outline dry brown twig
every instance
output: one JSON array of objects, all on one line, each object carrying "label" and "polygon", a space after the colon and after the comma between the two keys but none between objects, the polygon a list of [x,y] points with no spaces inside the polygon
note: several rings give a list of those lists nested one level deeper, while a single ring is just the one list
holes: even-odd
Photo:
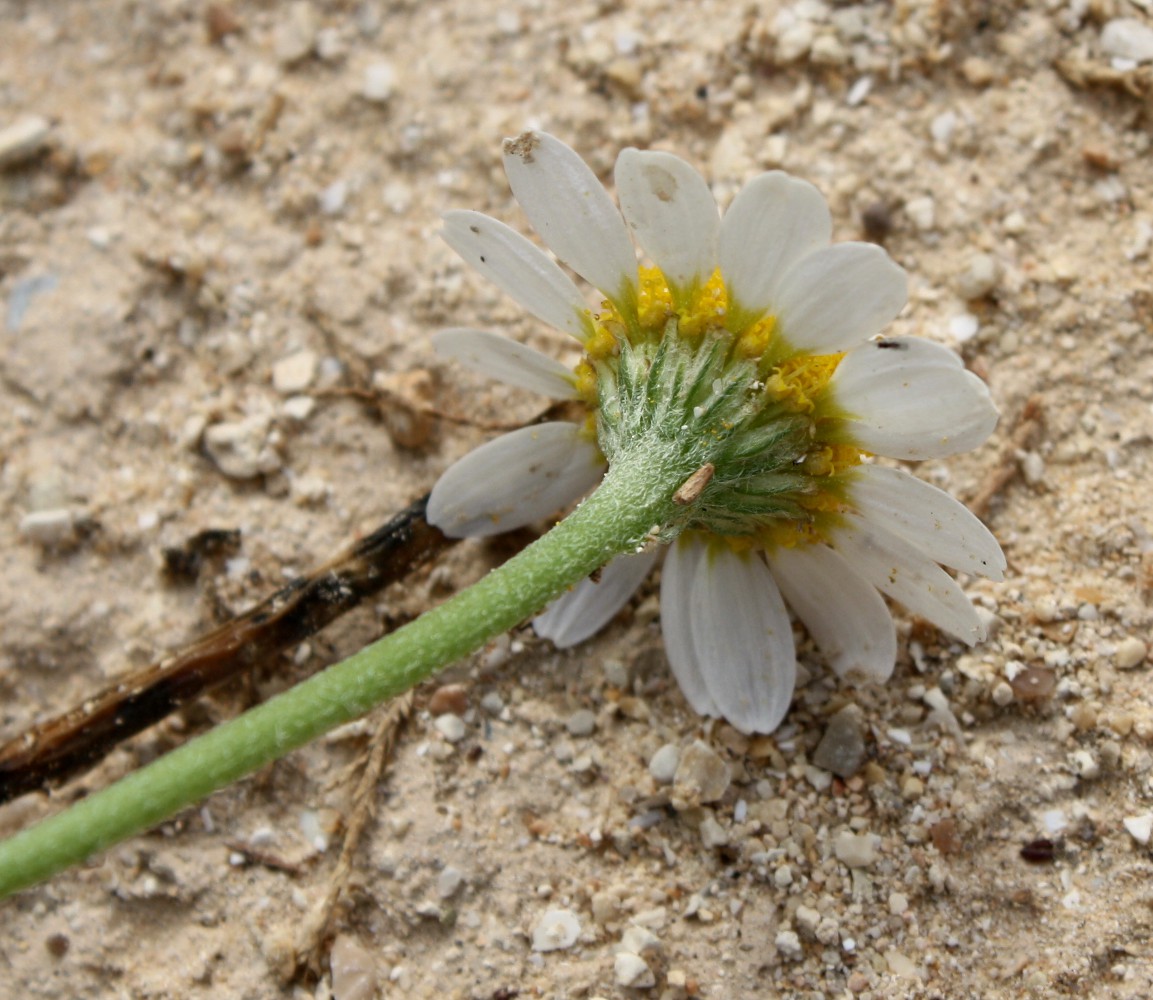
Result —
[{"label": "dry brown twig", "polygon": [[1016,419],[1008,440],[1001,450],[997,461],[984,476],[973,495],[966,500],[967,506],[979,517],[986,518],[992,502],[1020,472],[1020,453],[1029,448],[1043,424],[1043,414],[1040,395],[1033,395],[1027,399]]},{"label": "dry brown twig", "polygon": [[411,714],[416,698],[411,690],[384,707],[382,716],[369,745],[362,754],[360,775],[354,790],[340,855],[330,878],[325,897],[316,904],[306,918],[298,937],[293,959],[292,976],[319,975],[321,962],[329,940],[338,902],[352,872],[356,853],[368,823],[374,814],[375,794],[385,767],[395,748],[401,729]]}]

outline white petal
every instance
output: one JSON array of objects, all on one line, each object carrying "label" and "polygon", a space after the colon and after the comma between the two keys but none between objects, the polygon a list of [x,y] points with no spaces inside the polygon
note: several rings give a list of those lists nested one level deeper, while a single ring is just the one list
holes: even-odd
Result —
[{"label": "white petal", "polygon": [[769,565],[786,601],[805,626],[828,663],[840,677],[855,673],[874,681],[885,681],[893,672],[897,650],[896,628],[888,608],[876,588],[858,575],[843,556],[824,545],[815,544],[793,549],[779,548],[768,556]]},{"label": "white petal", "polygon": [[692,590],[697,568],[706,556],[707,546],[694,536],[682,535],[670,548],[661,573],[660,598],[661,627],[670,666],[686,699],[695,712],[703,716],[717,716],[719,712],[707,688],[701,664],[697,659],[692,634]]},{"label": "white petal", "polygon": [[480,537],[513,530],[545,518],[582,496],[598,482],[604,471],[604,462],[595,446],[575,423],[553,422],[522,428],[500,437],[472,451],[446,470],[433,488],[427,507],[427,521],[451,537]]},{"label": "white petal", "polygon": [[705,181],[695,169],[674,155],[662,152],[642,151],[630,148],[621,152],[616,162],[615,181],[623,215],[641,247],[663,273],[677,298],[690,294],[709,279],[717,265],[717,238],[720,226],[717,205]]},{"label": "white petal", "polygon": [[845,424],[854,441],[870,452],[895,458],[914,460],[942,457],[972,449],[983,442],[993,431],[999,416],[983,381],[964,369],[959,356],[943,346],[921,338],[900,337],[868,342],[844,355],[829,384],[839,405],[850,415]]},{"label": "white petal", "polygon": [[547,133],[527,132],[504,143],[504,164],[513,193],[532,225],[558,258],[616,302],[631,302],[635,294],[637,275],[636,257],[623,220],[611,199],[593,172],[573,150]]},{"label": "white petal", "polygon": [[461,257],[542,322],[568,333],[584,342],[591,330],[587,304],[574,283],[549,256],[519,233],[497,220],[474,211],[453,211],[445,214],[442,237]]},{"label": "white petal", "polygon": [[846,524],[833,536],[832,545],[847,558],[853,569],[880,590],[901,603],[910,611],[971,645],[985,638],[985,629],[973,606],[956,582],[935,563],[904,539],[857,515],[843,514]]},{"label": "white petal", "polygon": [[719,260],[734,309],[757,316],[774,309],[775,294],[781,280],[795,262],[830,242],[832,228],[831,217],[825,200],[815,186],[778,171],[760,174],[740,191],[724,215],[719,236]]},{"label": "white petal", "polygon": [[945,492],[903,471],[872,465],[862,465],[855,470],[849,496],[850,502],[864,517],[903,537],[934,561],[955,569],[998,580],[1003,579],[1006,560],[997,541],[985,525],[961,503]]},{"label": "white petal", "polygon": [[532,621],[538,636],[549,639],[559,648],[570,648],[600,631],[627,602],[652,569],[660,550],[655,548],[641,553],[616,557],[603,568],[597,581],[586,578],[552,604]]},{"label": "white petal", "polygon": [[824,354],[847,349],[879,333],[902,309],[907,299],[907,275],[881,247],[866,243],[846,242],[823,248],[805,257],[789,270],[781,282],[774,304],[781,334],[796,349]]},{"label": "white petal", "polygon": [[535,350],[503,336],[480,330],[454,328],[437,332],[431,338],[438,355],[456,360],[468,369],[506,384],[558,399],[576,398],[572,372],[559,362]]},{"label": "white petal", "polygon": [[767,733],[775,730],[789,709],[795,685],[796,671],[795,649],[788,613],[770,571],[759,557],[723,548],[706,552],[695,572],[690,601],[691,628],[695,655],[710,694],[721,715],[739,731]]}]

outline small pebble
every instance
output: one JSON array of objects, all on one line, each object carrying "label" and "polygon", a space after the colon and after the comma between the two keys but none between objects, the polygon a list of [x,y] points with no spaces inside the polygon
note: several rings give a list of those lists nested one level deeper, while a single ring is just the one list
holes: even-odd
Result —
[{"label": "small pebble", "polygon": [[985,298],[996,289],[1002,274],[1002,268],[998,260],[989,254],[975,254],[970,260],[967,267],[958,277],[956,285],[958,293],[963,299],[970,301]]},{"label": "small pebble", "polygon": [[333,942],[329,958],[331,977],[331,993],[333,1000],[370,1000],[377,995],[377,973],[374,954],[364,947],[351,934],[339,934]]},{"label": "small pebble", "polygon": [[846,831],[842,831],[834,839],[834,852],[837,859],[851,868],[860,868],[869,866],[876,861],[880,839],[876,834],[856,834]]},{"label": "small pebble", "polygon": [[38,545],[47,548],[56,548],[71,544],[76,538],[76,517],[70,508],[55,508],[30,512],[21,518],[19,528],[21,535]]},{"label": "small pebble", "polygon": [[962,74],[970,85],[978,87],[984,87],[988,85],[994,80],[996,71],[993,63],[983,58],[974,56],[965,59],[960,66]]},{"label": "small pebble", "polygon": [[1075,751],[1069,755],[1069,762],[1072,769],[1077,776],[1084,780],[1092,780],[1100,776],[1100,765],[1096,757],[1087,750],[1082,749]]},{"label": "small pebble", "polygon": [[795,960],[802,958],[804,953],[799,937],[794,930],[782,930],[777,933],[774,942],[777,949],[783,958]]},{"label": "small pebble", "polygon": [[1125,828],[1136,841],[1143,846],[1148,845],[1153,837],[1153,812],[1123,818],[1123,823]]},{"label": "small pebble", "polygon": [[675,778],[680,759],[680,751],[676,745],[670,743],[663,746],[654,753],[648,764],[650,774],[658,784],[667,785],[672,784]]},{"label": "small pebble", "polygon": [[650,989],[656,985],[655,975],[644,960],[638,955],[627,952],[622,952],[617,954],[614,960],[614,974],[617,985],[623,988],[640,989]]},{"label": "small pebble", "polygon": [[396,82],[396,74],[392,65],[388,62],[378,61],[367,66],[364,72],[361,93],[364,98],[372,103],[385,104],[392,98]]},{"label": "small pebble", "polygon": [[909,902],[907,896],[898,892],[892,892],[888,898],[888,905],[889,911],[892,915],[899,916],[903,915],[909,908]]},{"label": "small pebble", "polygon": [[502,697],[497,691],[490,691],[484,695],[481,701],[481,707],[490,715],[497,716],[504,710],[504,702]]},{"label": "small pebble", "polygon": [[301,350],[279,360],[272,366],[272,383],[277,392],[287,396],[299,395],[311,384],[317,372],[318,356],[311,350]]},{"label": "small pebble", "polygon": [[307,0],[297,0],[288,6],[273,34],[273,47],[277,60],[284,65],[291,65],[304,59],[310,54],[316,41],[319,24],[318,16],[315,10]]},{"label": "small pebble", "polygon": [[774,884],[779,888],[784,889],[792,885],[794,878],[791,868],[787,864],[781,866],[774,871],[773,878]]},{"label": "small pebble", "polygon": [[712,815],[708,815],[702,821],[699,828],[702,844],[707,849],[712,849],[729,844],[729,834]]},{"label": "small pebble", "polygon": [[446,866],[439,874],[437,882],[438,895],[443,899],[449,899],[457,893],[465,881],[464,874],[458,869],[452,866]]},{"label": "small pebble", "polygon": [[581,931],[581,927],[578,916],[573,911],[565,909],[551,909],[546,911],[532,931],[532,950],[539,952],[549,952],[569,949],[577,940]]},{"label": "small pebble", "polygon": [[566,728],[570,735],[581,737],[588,737],[596,730],[596,716],[591,710],[582,709],[574,712],[566,721]]},{"label": "small pebble", "polygon": [[731,777],[727,762],[706,743],[696,740],[688,747],[681,756],[674,778],[674,795],[688,807],[699,804],[714,802],[720,799],[728,789]]},{"label": "small pebble", "polygon": [[0,171],[22,165],[33,159],[46,149],[51,129],[51,122],[37,114],[21,118],[0,131]]},{"label": "small pebble", "polygon": [[1117,669],[1128,670],[1136,668],[1144,662],[1148,654],[1148,648],[1145,642],[1136,637],[1130,636],[1121,641],[1117,646],[1113,655],[1113,664]]},{"label": "small pebble", "polygon": [[930,197],[924,196],[911,199],[905,204],[905,214],[916,229],[921,232],[931,231],[935,225],[935,201]]},{"label": "small pebble", "polygon": [[795,918],[798,930],[810,938],[814,938],[821,919],[821,914],[814,908],[802,904],[795,912]]},{"label": "small pebble", "polygon": [[462,684],[446,684],[437,688],[430,698],[428,706],[430,713],[434,716],[439,716],[450,713],[463,717],[469,706],[468,689]]},{"label": "small pebble", "polygon": [[1140,64],[1138,63],[1153,61],[1153,28],[1137,18],[1117,18],[1106,23],[1101,34],[1101,47],[1106,54],[1115,59]]},{"label": "small pebble", "polygon": [[280,457],[271,445],[271,419],[263,415],[256,415],[239,421],[227,422],[212,425],[204,431],[203,440],[205,451],[222,473],[229,478],[244,480],[279,470],[282,463]]},{"label": "small pebble", "polygon": [[467,732],[467,728],[463,720],[458,715],[447,713],[437,717],[434,721],[434,727],[448,743],[457,743],[464,739]]},{"label": "small pebble", "polygon": [[658,953],[661,949],[661,940],[647,928],[634,923],[629,925],[622,935],[619,951],[642,955],[648,953]]},{"label": "small pebble", "polygon": [[864,761],[866,750],[863,727],[860,710],[855,706],[847,706],[832,716],[822,738],[813,755],[813,764],[843,779],[851,778],[860,768]]},{"label": "small pebble", "polygon": [[799,20],[786,28],[779,36],[776,47],[776,58],[782,64],[792,62],[808,54],[812,47],[815,36],[815,29],[812,22],[805,20]]},{"label": "small pebble", "polygon": [[992,699],[995,704],[1000,707],[1005,707],[1009,705],[1013,702],[1015,697],[1013,689],[1011,685],[1001,679],[994,687],[991,694]]}]

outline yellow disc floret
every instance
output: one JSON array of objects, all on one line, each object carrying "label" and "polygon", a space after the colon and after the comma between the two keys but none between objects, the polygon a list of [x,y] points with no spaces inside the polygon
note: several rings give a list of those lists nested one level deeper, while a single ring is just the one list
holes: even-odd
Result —
[{"label": "yellow disc floret", "polygon": [[844,354],[842,353],[811,356],[795,356],[782,361],[765,379],[765,391],[791,411],[799,413],[811,413],[819,396],[823,393]]}]

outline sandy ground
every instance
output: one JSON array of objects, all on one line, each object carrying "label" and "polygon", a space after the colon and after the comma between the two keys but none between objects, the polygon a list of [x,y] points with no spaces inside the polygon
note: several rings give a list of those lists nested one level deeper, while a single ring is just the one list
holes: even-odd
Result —
[{"label": "sandy ground", "polygon": [[[380,714],[0,908],[0,994],[4,997],[429,997],[475,1000],[522,997],[1153,997],[1153,695],[1147,649],[1153,569],[1148,493],[1153,385],[1151,68],[1113,61],[1153,23],[1146,0],[851,4],[634,0],[249,3],[0,2],[0,124],[28,129],[0,151],[0,455],[0,734],[8,736],[261,598],[422,494],[448,463],[539,403],[505,396],[433,359],[428,334],[445,325],[485,325],[561,353],[568,348],[462,266],[435,235],[442,210],[475,207],[523,227],[498,165],[500,138],[539,124],[571,143],[605,176],[623,145],[668,148],[700,166],[724,202],[758,170],[781,167],[816,182],[831,200],[838,238],[879,238],[912,276],[911,302],[893,328],[951,343],[988,382],[1004,416],[996,436],[974,455],[921,465],[918,474],[970,498],[1001,468],[1008,474],[986,513],[1011,562],[1005,583],[965,582],[994,625],[992,639],[971,652],[903,616],[900,665],[884,689],[841,687],[802,646],[810,678],[776,738],[752,741],[693,716],[667,674],[652,584],[597,640],[563,656],[524,632],[452,671],[465,735],[434,724],[428,687],[399,728]],[[373,638],[382,619],[414,612],[480,575],[492,553],[466,544],[434,569],[262,670],[254,686],[225,692],[142,736],[50,799],[34,795],[0,809],[0,831],[12,831]],[[650,764],[700,740],[729,770],[716,801],[677,809]],[[472,416],[477,426],[441,422],[405,447],[370,396],[384,385],[414,393],[431,383],[438,408]],[[208,528],[240,529],[242,550],[186,585],[165,582],[158,554]],[[810,763],[831,717],[857,705],[869,760],[845,782]],[[384,769],[367,797],[376,809],[347,873],[336,864],[373,746]],[[1037,434],[1011,442],[1030,398],[1042,418]],[[329,934],[312,934],[314,914],[333,895]],[[1053,855],[1029,862],[1021,849],[1046,838]]]}]

